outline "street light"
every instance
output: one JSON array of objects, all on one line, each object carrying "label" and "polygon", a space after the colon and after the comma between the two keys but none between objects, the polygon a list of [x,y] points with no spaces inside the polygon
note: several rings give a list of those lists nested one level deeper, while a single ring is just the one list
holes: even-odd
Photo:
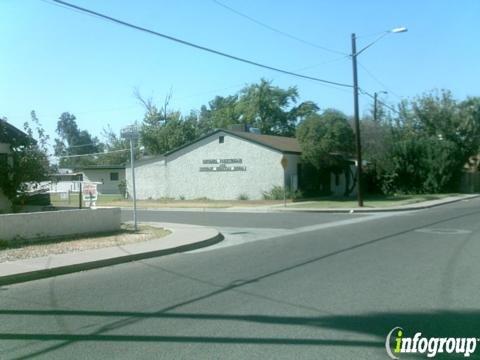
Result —
[{"label": "street light", "polygon": [[407,28],[403,27],[399,27],[384,32],[375,40],[360,50],[356,51],[356,36],[353,32],[351,36],[352,50],[351,58],[352,56],[353,78],[354,111],[355,138],[356,140],[357,164],[357,192],[358,206],[363,207],[362,171],[361,137],[360,136],[359,111],[358,96],[358,88],[357,65],[357,56],[384,37],[392,33],[399,33],[406,32]]},{"label": "street light", "polygon": [[135,176],[134,167],[134,148],[133,144],[134,140],[137,140],[139,136],[137,127],[135,125],[131,125],[121,130],[121,137],[125,139],[129,140],[130,144],[131,169],[132,180],[133,204],[133,208],[134,230],[136,231],[138,230],[137,223],[136,200]]}]

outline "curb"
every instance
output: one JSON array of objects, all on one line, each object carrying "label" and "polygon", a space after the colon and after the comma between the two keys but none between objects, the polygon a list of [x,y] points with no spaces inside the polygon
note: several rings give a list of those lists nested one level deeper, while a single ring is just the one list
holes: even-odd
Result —
[{"label": "curb", "polygon": [[479,194],[469,196],[447,200],[441,202],[425,205],[407,205],[402,207],[382,208],[355,208],[333,209],[314,209],[310,208],[300,209],[295,209],[281,208],[274,210],[277,212],[299,212],[322,213],[367,213],[390,212],[394,212],[411,211],[427,209],[449,204],[472,199],[480,197],[480,194]]},{"label": "curb", "polygon": [[61,275],[94,269],[129,262],[168,255],[193,250],[217,244],[225,238],[219,231],[215,236],[193,243],[165,249],[141,253],[122,256],[76,264],[62,266],[50,269],[37,270],[4,276],[0,276],[0,286],[9,285]]},{"label": "curb", "polygon": [[[256,207],[248,208],[137,208],[137,211],[177,212],[191,212],[232,213],[272,213],[289,212],[293,213],[297,212],[320,213],[368,213],[391,212],[412,211],[432,208],[465,200],[468,200],[480,197],[480,193],[463,197],[425,205],[421,205],[419,202],[417,206],[413,205],[415,204],[396,207],[384,208],[317,208],[319,209],[311,208],[272,207],[268,208],[264,207],[254,208]],[[121,211],[132,211],[132,208],[122,206]]]}]

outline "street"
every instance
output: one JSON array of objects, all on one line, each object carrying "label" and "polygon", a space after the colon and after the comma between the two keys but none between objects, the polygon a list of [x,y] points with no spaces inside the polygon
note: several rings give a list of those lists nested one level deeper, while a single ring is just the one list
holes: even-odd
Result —
[{"label": "street", "polygon": [[[35,281],[0,288],[0,359],[284,359],[386,359],[385,338],[389,331],[398,326],[410,335],[421,331],[425,336],[480,337],[480,198],[425,210],[399,213],[351,214],[292,213],[250,213],[139,211],[139,220],[198,224],[218,227],[226,237],[224,241],[209,248]],[[123,221],[131,219],[131,212],[122,213]],[[478,350],[469,358],[480,358]]]}]

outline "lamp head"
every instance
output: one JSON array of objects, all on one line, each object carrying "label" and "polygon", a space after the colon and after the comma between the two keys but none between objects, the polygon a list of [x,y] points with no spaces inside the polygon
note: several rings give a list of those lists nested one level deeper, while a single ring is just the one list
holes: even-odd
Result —
[{"label": "lamp head", "polygon": [[389,31],[392,33],[399,33],[406,32],[409,30],[405,27],[400,27],[392,29]]}]

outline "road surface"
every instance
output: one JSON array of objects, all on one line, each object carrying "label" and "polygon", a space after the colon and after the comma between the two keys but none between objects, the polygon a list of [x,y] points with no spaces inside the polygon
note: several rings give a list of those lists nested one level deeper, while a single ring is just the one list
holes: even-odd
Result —
[{"label": "road surface", "polygon": [[[480,337],[480,200],[476,199],[416,212],[359,215],[351,214],[278,213],[273,214],[153,212],[140,211],[139,220],[177,222],[216,226],[226,234],[225,241],[210,248],[15,285],[0,288],[0,359],[301,359],[387,359],[384,339],[390,330],[399,325],[410,336],[420,330],[425,336]],[[470,359],[480,356],[479,348]],[[124,212],[127,219],[132,213]]]}]

